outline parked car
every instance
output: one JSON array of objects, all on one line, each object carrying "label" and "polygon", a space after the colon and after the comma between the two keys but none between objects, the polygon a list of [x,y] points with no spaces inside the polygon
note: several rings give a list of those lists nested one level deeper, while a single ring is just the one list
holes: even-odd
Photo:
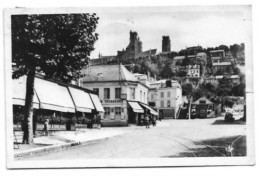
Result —
[{"label": "parked car", "polygon": [[233,110],[230,108],[226,108],[225,111],[226,112],[225,115],[225,121],[229,122],[233,122],[235,119],[233,117]]}]

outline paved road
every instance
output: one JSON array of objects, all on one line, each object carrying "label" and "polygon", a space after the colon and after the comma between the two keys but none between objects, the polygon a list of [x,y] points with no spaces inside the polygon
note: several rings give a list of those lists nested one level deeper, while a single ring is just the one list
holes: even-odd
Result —
[{"label": "paved road", "polygon": [[100,142],[55,153],[51,153],[39,156],[35,156],[30,158],[24,158],[24,160],[35,160],[42,159],[40,160],[59,159],[78,159],[101,158],[137,158],[141,157],[145,158],[150,157],[182,157],[211,156],[226,156],[229,154],[225,152],[225,147],[232,143],[238,136],[244,136],[246,132],[246,125],[236,124],[223,124],[222,118],[212,119],[180,120],[167,120],[163,121],[156,127],[151,127],[147,129],[144,127],[136,127],[132,128],[127,127],[130,131],[122,136],[117,136]]}]

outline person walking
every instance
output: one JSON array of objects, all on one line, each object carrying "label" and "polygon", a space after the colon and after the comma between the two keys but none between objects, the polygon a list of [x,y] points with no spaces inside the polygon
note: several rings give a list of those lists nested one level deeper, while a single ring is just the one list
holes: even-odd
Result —
[{"label": "person walking", "polygon": [[48,136],[49,134],[49,120],[48,117],[44,123],[44,132],[45,136]]},{"label": "person walking", "polygon": [[101,128],[101,117],[98,113],[96,120],[98,130],[99,129]]},{"label": "person walking", "polygon": [[153,127],[156,126],[156,118],[154,117],[153,116],[152,121]]},{"label": "person walking", "polygon": [[147,114],[145,117],[145,122],[146,128],[150,128],[149,123],[149,118]]}]

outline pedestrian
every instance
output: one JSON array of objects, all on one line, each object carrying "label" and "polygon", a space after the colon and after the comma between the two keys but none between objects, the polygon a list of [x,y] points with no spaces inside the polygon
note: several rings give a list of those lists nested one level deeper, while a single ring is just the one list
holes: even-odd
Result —
[{"label": "pedestrian", "polygon": [[153,126],[156,126],[156,118],[154,117],[153,116],[152,121]]},{"label": "pedestrian", "polygon": [[150,128],[149,125],[149,118],[147,114],[145,117],[145,122],[146,128]]},{"label": "pedestrian", "polygon": [[48,136],[49,132],[49,120],[48,117],[44,123],[44,132],[45,136]]},{"label": "pedestrian", "polygon": [[98,113],[96,120],[98,130],[99,129],[101,128],[101,118],[99,114]]}]

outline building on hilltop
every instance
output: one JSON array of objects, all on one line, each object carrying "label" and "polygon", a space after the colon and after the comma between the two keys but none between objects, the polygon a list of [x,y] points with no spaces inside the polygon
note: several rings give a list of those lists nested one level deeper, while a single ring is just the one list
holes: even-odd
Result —
[{"label": "building on hilltop", "polygon": [[162,52],[171,52],[171,44],[170,37],[168,36],[163,36],[162,39]]},{"label": "building on hilltop", "polygon": [[93,90],[97,93],[102,104],[104,108],[105,112],[101,117],[102,126],[126,126],[130,123],[131,124],[141,124],[141,120],[143,119],[146,114],[153,115],[157,115],[157,112],[155,111],[147,105],[147,101],[148,91],[149,87],[140,81],[130,72],[122,65],[118,64],[119,65],[96,65],[82,71],[85,75],[81,80],[83,86]]},{"label": "building on hilltop", "polygon": [[212,64],[215,63],[219,62],[223,62],[225,58],[225,51],[223,50],[213,50],[211,51],[210,52],[210,58],[212,62]]},{"label": "building on hilltop", "polygon": [[118,61],[117,56],[101,56],[100,54],[99,58],[91,59],[90,58],[89,65],[100,65],[109,64],[113,64],[118,63]]},{"label": "building on hilltop", "polygon": [[137,32],[134,32],[130,31],[130,40],[128,45],[125,50],[123,49],[122,51],[118,51],[117,56],[118,57],[120,61],[126,61],[124,60],[134,59],[136,58],[138,54],[142,52],[142,42],[141,42],[139,37],[138,36]]}]

